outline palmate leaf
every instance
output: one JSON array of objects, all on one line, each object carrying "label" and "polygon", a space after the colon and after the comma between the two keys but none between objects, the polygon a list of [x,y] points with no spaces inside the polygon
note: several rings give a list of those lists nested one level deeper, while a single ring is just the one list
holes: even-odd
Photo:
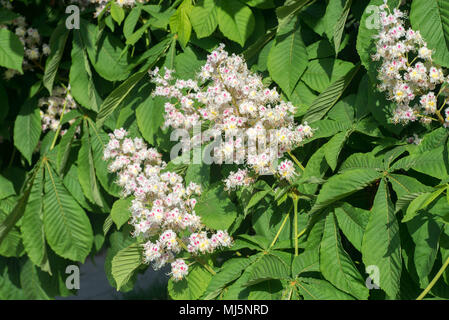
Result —
[{"label": "palmate leaf", "polygon": [[189,18],[189,15],[193,7],[191,0],[184,0],[173,15],[170,18],[170,27],[172,32],[177,33],[179,41],[182,47],[186,46],[191,37],[192,25]]},{"label": "palmate leaf", "polygon": [[355,192],[364,188],[382,176],[376,169],[368,168],[361,168],[359,169],[347,170],[340,174],[332,176],[323,186],[317,198],[317,200],[311,211],[311,213],[319,210],[338,200],[342,199]]},{"label": "palmate leaf", "polygon": [[24,48],[18,37],[14,33],[3,27],[0,31],[0,66],[16,70],[23,74],[22,68],[22,64],[24,53]]},{"label": "palmate leaf", "polygon": [[31,261],[32,260],[28,260],[23,266],[20,273],[20,281],[26,298],[32,300],[49,300],[50,298],[46,291],[42,287],[41,282],[38,275],[38,271]]},{"label": "palmate leaf", "polygon": [[[440,236],[443,227],[443,223],[436,221],[432,215],[428,212],[424,212],[417,216],[407,223],[407,228],[412,238],[415,245],[413,257],[416,270],[422,287],[426,286],[428,283],[427,277],[430,273],[437,257]],[[440,201],[446,202],[445,198]]]},{"label": "palmate leaf", "polygon": [[39,109],[37,105],[37,99],[32,98],[26,101],[21,108],[19,114],[16,119],[14,125],[14,144],[16,147],[22,154],[30,165],[32,155],[37,145],[42,131],[41,120]]},{"label": "palmate leaf", "polygon": [[302,79],[309,87],[318,92],[322,92],[338,79],[346,75],[354,66],[352,63],[345,61],[337,59],[329,58],[323,59],[318,59],[310,61],[304,74]]},{"label": "palmate leaf", "polygon": [[130,73],[129,67],[130,63],[128,54],[121,54],[126,46],[113,34],[105,32],[100,33],[96,26],[83,19],[80,19],[80,34],[91,63],[100,76],[109,81],[121,81],[127,78]]},{"label": "palmate leaf", "polygon": [[69,73],[69,78],[71,86],[70,92],[78,103],[84,107],[98,112],[102,100],[95,86],[90,64],[88,59],[87,46],[78,30],[74,30],[73,37],[71,55],[71,60],[72,62]]},{"label": "palmate leaf", "polygon": [[319,255],[318,255],[314,252],[310,250],[307,250],[295,257],[292,263],[292,275],[293,277],[297,277],[308,272],[319,271]]},{"label": "palmate leaf", "polygon": [[333,83],[324,91],[317,97],[305,115],[303,121],[313,122],[321,119],[335,104],[341,96],[352,80],[360,68],[360,65],[356,65],[353,69],[349,71],[346,75],[340,78]]},{"label": "palmate leaf", "polygon": [[83,262],[89,253],[93,242],[93,231],[89,219],[84,211],[66,189],[60,178],[52,168],[47,160],[43,164],[45,168],[45,194],[43,198],[44,210],[44,216],[43,216],[45,235],[49,245],[59,256],[72,260]]},{"label": "palmate leaf", "polygon": [[332,26],[333,33],[333,37],[335,49],[335,52],[338,53],[340,49],[341,40],[343,35],[344,29],[352,3],[352,0],[346,0],[346,2],[344,6],[340,16],[338,19],[336,26]]},{"label": "palmate leaf", "polygon": [[[108,247],[104,265],[104,270],[107,278],[112,287],[117,288],[117,284],[112,273],[112,261],[119,251],[126,248],[135,242],[135,240],[130,233],[130,229],[123,228],[123,230],[114,232],[110,234],[109,241],[110,245]],[[121,292],[127,292],[133,289],[135,282],[137,279],[137,274],[134,273],[129,279],[129,280],[122,285],[120,289]],[[110,220],[111,224],[113,223],[111,218]]]},{"label": "palmate leaf", "polygon": [[[12,209],[8,208],[7,212],[10,212],[7,216],[0,224],[0,245],[4,241],[8,234],[11,230],[22,217],[25,211],[31,192],[34,181],[39,169],[42,164],[40,162],[34,169],[31,173],[30,179],[26,182],[27,184],[25,189],[22,194],[17,200],[14,204]],[[7,201],[3,200],[0,204],[3,204]],[[3,205],[1,208],[4,209]]]},{"label": "palmate leaf", "polygon": [[51,52],[49,56],[46,61],[44,77],[43,78],[43,83],[50,93],[52,93],[53,84],[59,67],[60,62],[62,58],[65,46],[70,30],[66,28],[65,24],[65,20],[61,20],[52,34],[50,40],[50,44],[49,44]]},{"label": "palmate leaf", "polygon": [[410,13],[410,21],[414,30],[419,30],[426,41],[429,48],[433,50],[432,59],[438,64],[449,68],[449,3],[444,0],[413,0]]},{"label": "palmate leaf", "polygon": [[367,299],[369,295],[369,291],[355,265],[348,254],[343,248],[340,237],[337,223],[334,214],[330,213],[326,219],[325,227],[320,249],[320,269],[325,279],[329,281],[335,286],[341,290],[360,299]]},{"label": "palmate leaf", "polygon": [[224,290],[227,285],[239,277],[245,269],[255,261],[262,256],[262,253],[258,253],[258,254],[250,256],[246,258],[238,258],[229,260],[224,263],[221,269],[217,273],[211,280],[205,292],[202,298],[207,300],[216,298]]},{"label": "palmate leaf", "polygon": [[107,170],[108,163],[103,160],[103,156],[104,150],[109,140],[107,133],[102,130],[97,128],[94,122],[90,119],[88,119],[89,123],[89,130],[93,155],[93,159],[95,168],[96,175],[102,187],[110,194],[114,196],[119,197],[120,193],[120,188],[114,181],[116,177]]},{"label": "palmate leaf", "polygon": [[176,282],[171,278],[168,283],[168,291],[172,299],[177,300],[194,300],[198,299],[202,296],[209,284],[213,276],[204,268],[197,264],[193,266],[186,278],[180,281]]},{"label": "palmate leaf", "polygon": [[18,273],[19,265],[12,263],[8,263],[8,260],[0,256],[0,300],[22,300],[26,299],[23,291],[20,287],[18,281],[14,281],[15,277]]},{"label": "palmate leaf", "polygon": [[335,216],[337,217],[338,225],[341,230],[346,237],[357,250],[361,251],[363,235],[367,225],[370,215],[369,211],[354,207],[347,203],[343,203],[339,208],[335,208]]},{"label": "palmate leaf", "polygon": [[353,297],[341,291],[328,282],[324,280],[312,278],[300,277],[297,282],[296,286],[298,290],[305,300],[354,300]]},{"label": "palmate leaf", "polygon": [[20,228],[22,236],[23,244],[28,256],[33,263],[41,268],[42,270],[50,272],[50,268],[48,260],[47,253],[43,219],[43,199],[44,167],[39,168],[32,186],[31,193],[22,218]]},{"label": "palmate leaf", "polygon": [[94,163],[94,159],[90,134],[87,120],[83,120],[83,131],[81,141],[82,143],[78,153],[78,157],[77,161],[78,165],[78,179],[85,195],[89,201],[101,207],[103,206],[98,184],[96,177],[96,173]]},{"label": "palmate leaf", "polygon": [[255,29],[255,19],[251,9],[238,0],[218,0],[217,12],[218,26],[223,35],[229,39],[238,43],[243,47],[246,41]]},{"label": "palmate leaf", "polygon": [[229,228],[237,216],[237,210],[233,202],[227,197],[222,185],[217,185],[206,191],[203,192],[195,207],[196,214],[200,216],[203,223],[208,227],[217,230],[225,230]]},{"label": "palmate leaf", "polygon": [[141,15],[142,7],[138,6],[133,8],[132,9],[127,16],[124,22],[123,29],[123,33],[126,39],[128,40],[131,35],[132,35]]},{"label": "palmate leaf", "polygon": [[202,38],[210,36],[214,32],[217,27],[218,23],[217,16],[217,10],[214,0],[201,0],[194,6],[189,15],[192,26],[198,38]]},{"label": "palmate leaf", "polygon": [[399,226],[394,211],[394,207],[391,199],[386,180],[382,179],[375,197],[369,221],[366,228],[362,243],[362,256],[365,266],[376,266],[379,271],[379,280],[380,288],[384,290],[390,298],[395,299],[399,293],[399,289],[402,266],[401,253],[401,246],[399,234]]},{"label": "palmate leaf", "polygon": [[277,256],[273,255],[264,255],[252,269],[248,276],[247,283],[244,285],[248,286],[256,284],[260,282],[272,279],[287,279],[290,275],[290,267],[281,259]]},{"label": "palmate leaf", "polygon": [[112,207],[111,211],[111,215],[112,221],[116,224],[117,228],[118,229],[119,229],[129,220],[130,216],[130,211],[129,209],[131,205],[131,200],[133,200],[129,198],[127,199],[119,199],[115,201]]},{"label": "palmate leaf", "polygon": [[136,64],[145,61],[145,64],[140,71],[134,74],[112,91],[100,106],[100,110],[96,119],[97,127],[101,127],[106,119],[108,117],[114,112],[131,91],[147,73],[148,69],[154,65],[168,48],[171,42],[171,38],[166,38],[158,43],[145,53],[135,62]]},{"label": "palmate leaf", "polygon": [[296,19],[292,19],[289,23],[285,24],[278,32],[275,41],[270,50],[267,63],[268,70],[272,78],[289,97],[296,85],[306,69],[308,63],[308,59],[306,47],[302,39],[300,25]]},{"label": "palmate leaf", "polygon": [[440,147],[418,154],[413,154],[398,160],[398,161],[391,166],[391,170],[396,170],[403,169],[407,170],[412,169],[426,174],[439,179],[442,179],[448,176],[449,168],[448,160],[444,156],[444,152],[445,146],[440,146]]},{"label": "palmate leaf", "polygon": [[16,194],[15,193],[14,187],[12,182],[1,175],[0,176],[0,199],[3,199]]},{"label": "palmate leaf", "polygon": [[135,243],[121,250],[116,254],[112,260],[112,265],[111,272],[116,282],[118,291],[123,285],[127,283],[134,272],[142,263],[142,248],[139,243]]},{"label": "palmate leaf", "polygon": [[153,145],[155,144],[155,135],[160,129],[164,122],[164,105],[163,98],[157,97],[154,98],[150,96],[142,102],[137,108],[135,113],[136,115],[137,124],[142,135],[146,141]]},{"label": "palmate leaf", "polygon": [[338,157],[342,149],[345,142],[348,137],[350,132],[340,132],[332,137],[329,141],[325,144],[324,151],[325,158],[330,167],[333,171],[335,170],[337,165]]}]

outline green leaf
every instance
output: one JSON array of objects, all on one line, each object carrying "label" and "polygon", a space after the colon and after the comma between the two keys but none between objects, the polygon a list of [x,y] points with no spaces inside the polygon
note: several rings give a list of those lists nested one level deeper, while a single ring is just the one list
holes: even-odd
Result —
[{"label": "green leaf", "polygon": [[190,19],[193,28],[198,38],[202,38],[210,36],[214,32],[217,27],[218,23],[217,14],[217,10],[214,0],[201,0],[194,6],[190,13]]},{"label": "green leaf", "polygon": [[449,68],[449,52],[448,48],[449,44],[449,3],[444,0],[414,0],[411,5],[410,20],[412,26],[414,30],[419,30],[426,42],[428,47],[433,50],[432,58],[435,63]]},{"label": "green leaf", "polygon": [[412,169],[426,174],[439,179],[442,179],[448,176],[447,160],[444,156],[444,145],[439,147],[419,154],[413,154],[398,160],[398,161],[391,166],[391,170],[398,170],[402,169],[407,170]]},{"label": "green leaf", "polygon": [[16,194],[16,193],[14,189],[13,183],[1,175],[0,176],[0,199],[3,199]]},{"label": "green leaf", "polygon": [[71,57],[72,62],[69,73],[69,78],[71,87],[70,92],[78,103],[84,107],[98,112],[102,100],[95,86],[90,65],[88,58],[87,49],[86,45],[81,36],[79,31],[75,30],[73,34]]},{"label": "green leaf", "polygon": [[50,93],[51,95],[52,91],[53,85],[59,66],[61,60],[63,55],[65,46],[70,30],[66,28],[65,24],[65,20],[61,20],[52,34],[50,40],[50,45],[51,52],[46,61],[44,77],[43,78],[43,83]]},{"label": "green leaf", "polygon": [[432,215],[426,212],[414,218],[406,224],[415,245],[413,257],[417,273],[420,279],[421,286],[423,287],[428,284],[427,276],[429,276],[433,266],[437,257],[439,240],[443,225],[442,223],[436,221]]},{"label": "green leaf", "polygon": [[353,297],[339,290],[333,286],[328,282],[324,280],[317,279],[311,278],[305,278],[301,277],[296,283],[297,288],[305,300],[354,300]]},{"label": "green leaf", "polygon": [[80,33],[91,63],[100,76],[109,81],[121,81],[127,78],[130,74],[130,60],[127,53],[123,54],[125,46],[122,41],[113,34],[105,32],[99,33],[95,25],[91,24],[87,20],[81,19],[80,22]]},{"label": "green leaf", "polygon": [[123,29],[123,33],[126,39],[128,40],[128,39],[133,33],[136,25],[139,20],[141,13],[142,10],[140,6],[139,6],[132,8],[132,9],[126,18],[124,24]]},{"label": "green leaf", "polygon": [[340,132],[332,137],[325,145],[324,150],[325,157],[327,162],[332,170],[334,171],[337,165],[338,157],[348,136],[348,132]]},{"label": "green leaf", "polygon": [[38,271],[31,261],[32,260],[28,260],[23,266],[20,273],[20,281],[26,298],[32,300],[49,300],[50,298],[42,287],[41,282],[38,275]]},{"label": "green leaf", "polygon": [[91,143],[93,155],[94,164],[97,177],[100,182],[101,186],[110,194],[114,196],[119,197],[121,188],[115,183],[116,176],[108,171],[108,163],[103,160],[104,149],[109,141],[109,136],[104,131],[97,129],[94,122],[89,119],[89,130],[91,139]]},{"label": "green leaf", "polygon": [[22,64],[24,53],[24,48],[18,37],[14,33],[3,27],[0,31],[0,66],[16,70],[23,74],[22,68]]},{"label": "green leaf", "polygon": [[308,61],[307,51],[301,36],[301,28],[299,22],[298,24],[295,19],[279,30],[274,43],[271,48],[268,57],[267,66],[271,77],[281,88],[288,96],[292,93],[296,85],[306,69]]},{"label": "green leaf", "polygon": [[316,98],[312,105],[308,110],[303,119],[303,121],[313,122],[318,120],[322,118],[336,103],[352,80],[359,69],[361,65],[357,65],[345,75],[334,82],[324,91]]},{"label": "green leaf", "polygon": [[217,12],[218,24],[219,28],[223,35],[229,39],[238,43],[243,47],[246,41],[253,32],[255,27],[255,19],[251,9],[237,0],[220,0],[218,3]]},{"label": "green leaf", "polygon": [[85,212],[67,191],[59,177],[51,167],[47,161],[44,162],[45,170],[45,194],[43,199],[44,205],[44,227],[46,238],[50,246],[58,255],[71,260],[83,262],[89,253],[93,242],[93,231],[89,220]]},{"label": "green leaf", "polygon": [[120,25],[123,20],[124,20],[125,16],[125,14],[124,9],[115,2],[111,2],[110,12],[113,19]]},{"label": "green leaf", "polygon": [[414,199],[411,201],[407,209],[406,213],[401,222],[406,222],[411,220],[418,214],[420,210],[425,208],[432,202],[442,193],[447,189],[443,187],[444,188],[440,188],[435,191],[431,193],[424,193],[419,195]]},{"label": "green leaf", "polygon": [[346,0],[345,6],[344,6],[340,16],[338,19],[336,26],[332,25],[333,35],[334,44],[335,48],[335,52],[338,53],[340,49],[341,40],[343,35],[344,29],[348,15],[350,11],[352,0]]},{"label": "green leaf", "polygon": [[251,270],[248,276],[246,286],[250,286],[263,281],[271,279],[285,279],[289,277],[290,273],[289,266],[285,262],[275,255],[268,254],[263,256]]},{"label": "green leaf", "polygon": [[310,88],[321,93],[322,92],[338,79],[346,75],[354,66],[352,63],[337,59],[327,58],[323,59],[318,59],[310,61],[306,71],[303,76],[302,79]]},{"label": "green leaf", "polygon": [[142,263],[142,249],[140,244],[135,243],[121,250],[116,254],[112,260],[112,274],[117,284],[117,290],[119,290],[123,285],[127,283],[134,272]]},{"label": "green leaf", "polygon": [[[14,225],[6,236],[2,241],[0,245],[0,255],[6,257],[21,257],[25,253],[22,241],[22,238],[19,229]],[[0,216],[1,220],[6,220],[7,215],[0,211]]]},{"label": "green leaf", "polygon": [[379,170],[383,170],[384,165],[381,159],[376,157],[371,153],[354,153],[345,160],[339,168],[340,172],[347,170],[359,168],[370,168]]},{"label": "green leaf", "polygon": [[276,10],[276,14],[278,18],[280,27],[289,22],[290,19],[295,16],[297,12],[298,12],[307,4],[312,0],[294,0],[292,1],[286,1],[283,6],[277,8]]},{"label": "green leaf", "polygon": [[43,190],[44,168],[39,168],[35,179],[33,183],[29,199],[25,209],[24,214],[21,220],[20,230],[21,230],[24,247],[30,259],[35,265],[40,266],[42,270],[49,271],[50,266],[48,261],[44,228],[43,219]]},{"label": "green leaf", "polygon": [[376,170],[371,168],[359,168],[357,169],[347,170],[340,174],[332,176],[323,186],[318,196],[315,204],[311,211],[314,212],[329,205],[330,204],[364,188],[378,179],[383,175]]},{"label": "green leaf", "polygon": [[[126,248],[134,243],[135,239],[130,235],[130,229],[124,227],[122,231],[116,231],[112,233],[109,238],[109,242],[110,244],[108,248],[104,264],[104,269],[108,280],[112,287],[117,288],[116,282],[112,274],[112,261],[119,251]],[[134,273],[125,284],[122,285],[120,289],[121,292],[126,292],[132,290],[134,286],[138,274]]]},{"label": "green leaf", "polygon": [[370,216],[369,211],[354,207],[347,203],[343,203],[342,206],[335,209],[335,214],[338,221],[338,225],[346,237],[354,246],[358,251],[361,251],[363,235]]},{"label": "green leaf", "polygon": [[226,194],[221,184],[217,184],[216,186],[202,193],[202,194],[195,207],[196,213],[201,217],[201,221],[208,227],[217,230],[225,230],[229,228],[237,216],[237,211],[235,206]]},{"label": "green leaf", "polygon": [[394,213],[394,207],[391,200],[386,180],[382,180],[377,191],[371,211],[371,215],[363,238],[362,247],[362,256],[365,266],[375,265],[379,270],[379,274],[380,288],[384,290],[390,298],[395,299],[399,293],[399,289],[402,266],[401,251],[401,247],[398,222]]},{"label": "green leaf", "polygon": [[190,39],[191,35],[192,25],[190,20],[189,15],[193,7],[191,1],[192,0],[184,0],[173,15],[171,16],[169,21],[171,30],[173,33],[177,33],[179,41],[182,47],[185,47]]},{"label": "green leaf", "polygon": [[163,99],[158,97],[154,98],[150,96],[142,102],[136,109],[136,116],[137,124],[142,135],[144,139],[148,142],[153,145],[155,144],[155,136],[160,129],[164,122],[164,103]]},{"label": "green leaf", "polygon": [[129,209],[131,205],[131,200],[133,199],[128,198],[126,199],[119,199],[115,201],[112,207],[111,214],[112,221],[116,224],[117,228],[118,229],[119,229],[129,220],[130,216],[130,211]]},{"label": "green leaf", "polygon": [[208,286],[212,276],[209,272],[199,265],[195,265],[189,272],[185,279],[175,282],[171,277],[168,283],[168,291],[172,299],[177,300],[195,300],[200,298],[203,294]]},{"label": "green leaf", "polygon": [[302,274],[305,274],[309,272],[319,271],[319,255],[312,250],[307,250],[295,257],[292,263],[292,277],[296,277]]},{"label": "green leaf", "polygon": [[262,256],[261,252],[258,254],[249,256],[248,258],[238,258],[229,260],[224,263],[220,270],[211,280],[203,296],[205,300],[213,299],[220,295],[227,285],[238,278],[246,268],[256,260]]},{"label": "green leaf", "polygon": [[326,219],[325,227],[320,249],[320,270],[324,277],[339,289],[360,299],[367,299],[369,295],[369,291],[355,265],[348,254],[343,248],[340,237],[338,226],[336,222],[334,214],[330,213]]},{"label": "green leaf", "polygon": [[101,127],[108,116],[112,114],[135,86],[148,72],[139,72],[134,74],[112,91],[109,95],[103,102],[100,107],[100,110],[98,114],[96,119],[97,127]]},{"label": "green leaf", "polygon": [[34,152],[39,141],[42,129],[41,124],[41,119],[39,110],[36,99],[30,99],[23,104],[17,117],[14,124],[14,144],[16,147],[22,154],[30,165],[33,152]]},{"label": "green leaf", "polygon": [[83,132],[81,140],[81,148],[79,149],[77,162],[78,166],[78,179],[85,195],[92,203],[96,204],[101,207],[103,206],[98,184],[97,183],[95,168],[94,163],[94,158],[92,150],[91,141],[87,120],[83,120]]}]

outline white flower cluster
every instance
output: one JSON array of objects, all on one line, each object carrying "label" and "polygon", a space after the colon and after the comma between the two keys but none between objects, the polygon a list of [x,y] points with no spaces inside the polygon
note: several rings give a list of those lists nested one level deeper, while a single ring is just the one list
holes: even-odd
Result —
[{"label": "white flower cluster", "polygon": [[[95,10],[94,17],[98,17],[102,11],[106,8],[106,5],[110,2],[112,1],[108,0],[72,0],[71,2],[79,5],[84,9],[88,7],[90,5],[95,5]],[[131,8],[135,6],[137,2],[143,3],[149,1],[147,0],[112,0],[121,7],[127,7]]]},{"label": "white flower cluster", "polygon": [[448,82],[441,69],[432,62],[432,50],[428,49],[426,44],[419,31],[405,28],[403,19],[406,14],[395,7],[392,12],[385,1],[380,7],[380,26],[379,33],[375,36],[377,51],[372,57],[374,61],[383,61],[378,73],[378,79],[382,82],[378,85],[379,91],[387,91],[387,98],[397,104],[397,108],[394,113],[392,119],[394,123],[406,123],[418,120],[425,123],[432,121],[432,115],[437,114],[440,122],[448,122],[449,118],[443,119],[437,105],[437,96],[434,92],[437,86],[442,85],[440,92],[444,89],[444,83]]},{"label": "white flower cluster", "polygon": [[422,139],[420,138],[419,137],[415,132],[414,134],[406,139],[406,140],[408,144],[412,144],[419,145],[421,143]]},{"label": "white flower cluster", "polygon": [[[29,27],[28,26],[24,16],[20,16],[10,22],[12,23],[8,25],[0,25],[0,28],[5,28],[15,33],[18,37],[24,47],[24,57],[22,65],[23,70],[34,70],[34,68],[40,66],[39,62],[43,56],[48,56],[51,51],[49,45],[41,42],[41,37],[37,29]],[[7,69],[4,74],[4,78],[8,80],[20,73],[13,69]],[[0,5],[5,8],[10,10],[12,7],[10,3],[2,1]]]},{"label": "white flower cluster", "polygon": [[111,160],[108,169],[118,175],[117,184],[122,187],[123,197],[133,196],[130,209],[132,215],[130,221],[134,228],[133,235],[144,239],[144,263],[152,263],[154,269],[158,269],[171,262],[173,278],[178,280],[188,273],[188,266],[181,260],[175,260],[176,255],[180,253],[182,249],[194,255],[213,252],[217,248],[232,246],[232,240],[226,231],[218,231],[209,237],[194,209],[197,202],[195,196],[201,195],[201,188],[198,184],[191,182],[186,188],[182,177],[176,173],[164,170],[167,164],[162,160],[162,155],[153,148],[148,148],[142,139],[138,138],[131,139],[127,137],[128,133],[123,129],[117,129],[110,135],[110,139],[104,151],[104,160]]},{"label": "white flower cluster", "polygon": [[[40,112],[42,124],[42,129],[44,133],[49,130],[56,131],[60,123],[61,117],[64,109],[64,114],[66,114],[70,111],[76,109],[78,105],[70,93],[70,85],[67,89],[63,87],[59,86],[54,88],[52,96],[43,98],[40,98],[38,104],[41,109]],[[72,119],[68,121],[69,126],[74,123],[76,119]],[[65,134],[67,130],[63,128],[60,132],[61,136]],[[80,128],[77,128],[77,133],[79,133]]]},{"label": "white flower cluster", "polygon": [[[204,123],[209,123],[210,130],[215,136],[236,137],[236,139],[227,139],[218,147],[214,149],[214,157],[221,159],[230,159],[236,163],[246,163],[251,170],[257,175],[279,173],[275,164],[286,152],[291,150],[313,135],[313,130],[305,123],[297,126],[294,121],[295,107],[289,102],[283,101],[275,88],[271,89],[265,87],[260,77],[249,70],[244,60],[235,54],[229,55],[222,44],[207,57],[207,61],[197,76],[197,80],[191,79],[187,80],[175,79],[173,75],[174,70],[165,69],[164,75],[160,75],[158,68],[150,72],[153,81],[156,85],[153,95],[165,97],[177,103],[166,102],[165,107],[165,127],[179,128],[189,130]],[[245,171],[233,172],[229,178],[225,180],[228,189],[247,184],[251,180],[248,176],[249,172]],[[194,141],[199,140],[193,137]]]}]

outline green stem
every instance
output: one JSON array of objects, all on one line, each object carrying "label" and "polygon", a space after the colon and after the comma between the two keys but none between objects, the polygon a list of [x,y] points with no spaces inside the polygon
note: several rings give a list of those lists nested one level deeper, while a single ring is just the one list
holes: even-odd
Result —
[{"label": "green stem", "polygon": [[269,248],[273,247],[279,236],[284,227],[285,224],[288,219],[290,214],[290,209],[288,213],[289,214],[287,214],[282,223],[280,227],[271,244]]},{"label": "green stem", "polygon": [[300,163],[298,159],[293,155],[291,151],[288,151],[288,153],[293,160],[301,169],[303,171],[305,170],[304,166]]},{"label": "green stem", "polygon": [[424,290],[418,297],[416,300],[422,300],[432,288],[441,276],[449,264],[449,257],[448,257],[443,265],[436,275],[429,284]]},{"label": "green stem", "polygon": [[299,198],[295,195],[292,196],[294,207],[294,221],[295,247],[295,256],[298,256],[298,204]]}]

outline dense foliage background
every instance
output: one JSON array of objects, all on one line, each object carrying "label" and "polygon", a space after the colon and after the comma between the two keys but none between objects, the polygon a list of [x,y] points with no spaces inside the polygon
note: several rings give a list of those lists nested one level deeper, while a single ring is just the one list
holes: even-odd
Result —
[{"label": "dense foliage background", "polygon": [[[138,273],[146,270],[127,224],[129,200],[120,198],[120,191],[102,158],[108,132],[121,127],[160,150],[168,163],[171,145],[168,128],[162,131],[164,100],[151,97],[152,88],[147,71],[156,66],[174,68],[178,78],[193,78],[209,52],[224,42],[227,51],[242,55],[252,70],[261,74],[266,85],[279,87],[284,98],[297,106],[296,121],[307,121],[314,130],[314,137],[292,152],[305,167],[295,184],[280,183],[270,176],[262,177],[252,186],[230,193],[224,192],[222,180],[234,166],[197,164],[170,166],[188,180],[200,183],[204,189],[196,210],[206,225],[215,229],[227,229],[236,242],[232,248],[203,258],[215,275],[198,264],[193,265],[187,278],[179,282],[168,281],[168,295],[174,299],[416,299],[425,288],[431,289],[426,298],[449,298],[449,271],[444,269],[449,260],[449,131],[438,123],[397,125],[387,122],[395,105],[376,89],[376,64],[369,58],[374,49],[375,13],[369,5],[381,5],[383,0],[153,0],[122,8],[111,0],[103,13],[94,18],[95,6],[82,7],[79,29],[67,29],[66,24],[68,1],[14,0],[10,9],[4,2],[0,11],[0,41],[0,72],[15,68],[18,74],[0,80],[0,299],[45,299],[77,293],[65,287],[66,266],[83,262],[106,247],[107,257],[104,268],[111,285],[123,291],[132,291]],[[435,63],[449,68],[449,0],[415,0],[403,2],[403,8],[409,12],[412,27],[421,33],[435,53]],[[34,62],[33,69],[22,69],[24,51],[17,36],[7,28],[18,15],[23,15],[29,25],[38,30],[43,41],[50,44],[51,53]],[[51,96],[57,86],[69,87],[77,107],[64,114],[59,130],[42,130],[39,99]],[[296,233],[292,197],[299,199]],[[380,288],[367,289],[378,278]],[[294,253],[297,232],[299,255]],[[422,140],[411,144],[414,133]],[[387,1],[394,8],[399,1]]]}]

